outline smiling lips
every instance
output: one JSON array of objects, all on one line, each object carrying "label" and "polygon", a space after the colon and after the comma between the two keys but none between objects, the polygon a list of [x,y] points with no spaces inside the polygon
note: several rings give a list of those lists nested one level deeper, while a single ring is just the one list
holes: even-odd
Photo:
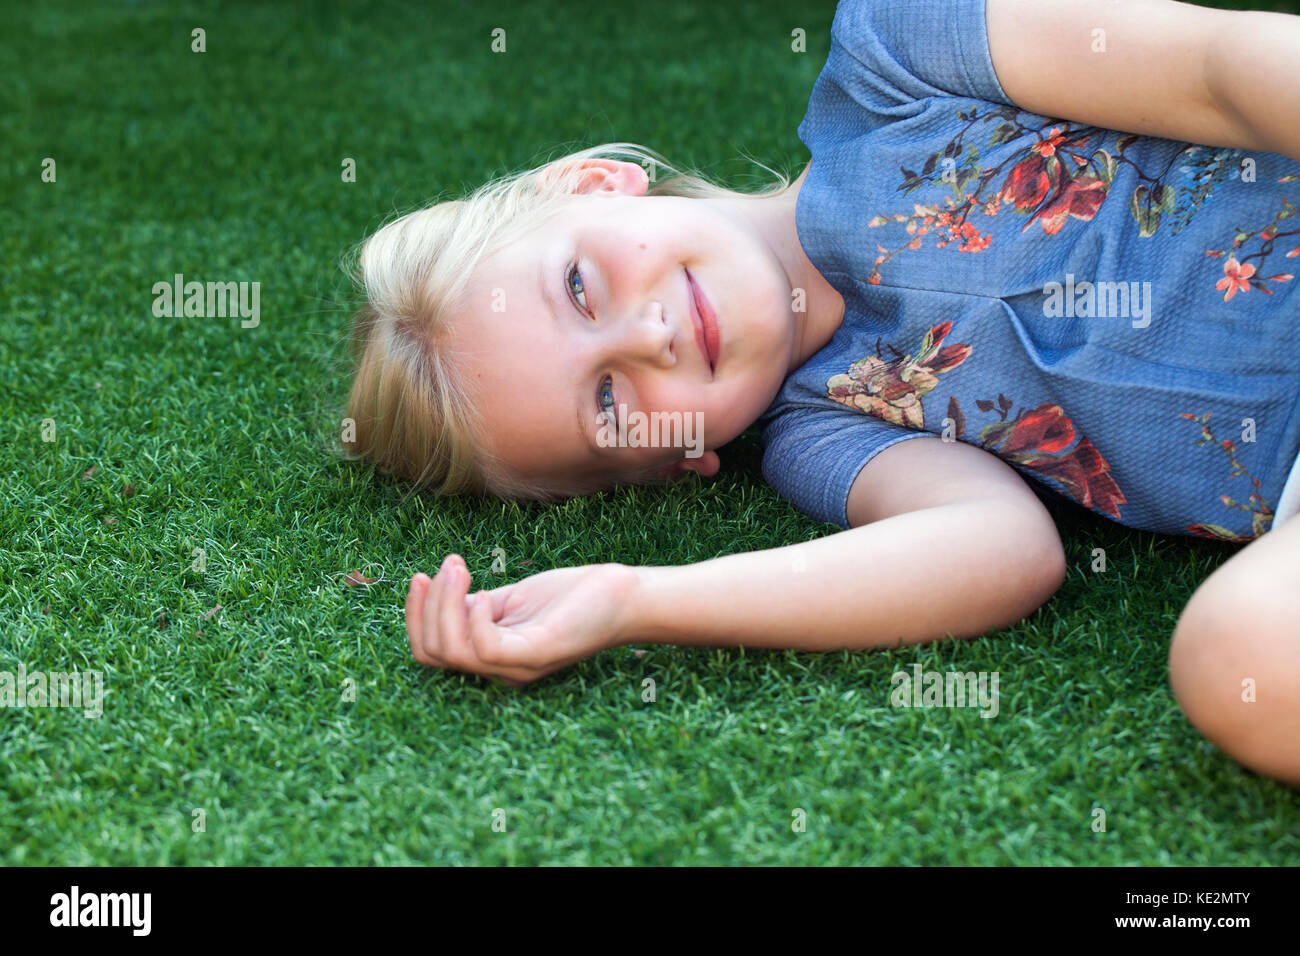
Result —
[{"label": "smiling lips", "polygon": [[720,336],[717,325],[716,315],[703,291],[687,269],[686,274],[691,294],[692,316],[696,340],[702,354],[710,366],[711,373],[715,371],[720,350]]}]

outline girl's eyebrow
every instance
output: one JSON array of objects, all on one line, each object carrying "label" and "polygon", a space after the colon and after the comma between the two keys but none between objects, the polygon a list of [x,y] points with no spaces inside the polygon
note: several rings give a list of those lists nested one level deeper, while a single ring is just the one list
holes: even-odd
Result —
[{"label": "girl's eyebrow", "polygon": [[587,430],[581,402],[575,404],[576,420],[581,445],[585,445],[590,453],[595,452]]},{"label": "girl's eyebrow", "polygon": [[547,268],[548,264],[544,256],[539,264],[538,275],[538,284],[543,300],[549,307],[553,323],[558,325],[559,321],[557,304],[551,292],[550,285],[546,280]]}]

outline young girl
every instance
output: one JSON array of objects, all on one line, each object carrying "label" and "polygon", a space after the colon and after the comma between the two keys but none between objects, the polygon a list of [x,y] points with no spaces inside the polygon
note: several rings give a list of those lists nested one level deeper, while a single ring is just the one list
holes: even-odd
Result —
[{"label": "young girl", "polygon": [[[1300,409],[1300,305],[1288,267],[1300,253],[1300,17],[1224,12],[1162,0],[842,0],[834,16],[831,51],[798,132],[813,158],[796,181],[754,194],[734,193],[682,174],[649,184],[650,153],[622,143],[585,151],[390,223],[365,243],[359,266],[369,301],[355,323],[359,363],[349,405],[359,451],[387,472],[447,492],[549,499],[720,467],[716,451],[755,422],[762,424],[764,478],[805,513],[849,530],[812,542],[678,567],[587,566],[556,570],[473,595],[465,562],[451,554],[434,577],[414,575],[406,602],[406,626],[416,660],[523,684],[618,644],[654,642],[822,650],[878,647],[981,634],[1023,619],[1052,595],[1066,571],[1055,523],[1026,480],[1134,528],[1251,542],[1202,584],[1178,621],[1169,658],[1174,692],[1193,724],[1245,767],[1300,786],[1300,521]],[[872,573],[915,560],[923,554],[928,575]],[[698,422],[703,446],[684,450],[682,422]]]}]

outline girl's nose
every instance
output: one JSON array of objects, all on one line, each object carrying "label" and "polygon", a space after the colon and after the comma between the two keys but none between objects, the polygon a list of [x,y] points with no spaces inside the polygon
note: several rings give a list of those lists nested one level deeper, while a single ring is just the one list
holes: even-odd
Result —
[{"label": "girl's nose", "polygon": [[674,330],[668,323],[662,304],[651,302],[642,307],[637,314],[614,320],[605,340],[605,345],[622,357],[648,362],[659,367],[668,368],[676,364]]}]

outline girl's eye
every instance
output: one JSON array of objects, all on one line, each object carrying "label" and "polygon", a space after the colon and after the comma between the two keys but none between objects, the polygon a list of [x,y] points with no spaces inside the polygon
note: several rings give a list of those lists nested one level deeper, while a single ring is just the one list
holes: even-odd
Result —
[{"label": "girl's eye", "polygon": [[600,415],[607,415],[610,423],[617,427],[617,418],[614,408],[614,399],[612,387],[612,380],[611,376],[606,376],[602,382],[598,394],[598,405],[601,410]]},{"label": "girl's eye", "polygon": [[[610,423],[617,427],[617,416],[615,410],[615,403],[612,386],[612,377],[606,376],[602,381],[598,393],[598,407],[602,416],[607,416]],[[590,314],[585,301],[585,290],[581,275],[577,268],[576,264],[572,264],[566,276],[566,280],[575,301],[584,313]]]},{"label": "girl's eye", "polygon": [[[583,312],[589,312],[585,302],[585,292],[581,276],[575,264],[571,266],[566,277],[567,283],[569,287],[569,291],[573,294],[576,302],[578,296],[582,296],[582,301],[577,303]],[[578,288],[574,290],[574,281],[576,277]]]}]

